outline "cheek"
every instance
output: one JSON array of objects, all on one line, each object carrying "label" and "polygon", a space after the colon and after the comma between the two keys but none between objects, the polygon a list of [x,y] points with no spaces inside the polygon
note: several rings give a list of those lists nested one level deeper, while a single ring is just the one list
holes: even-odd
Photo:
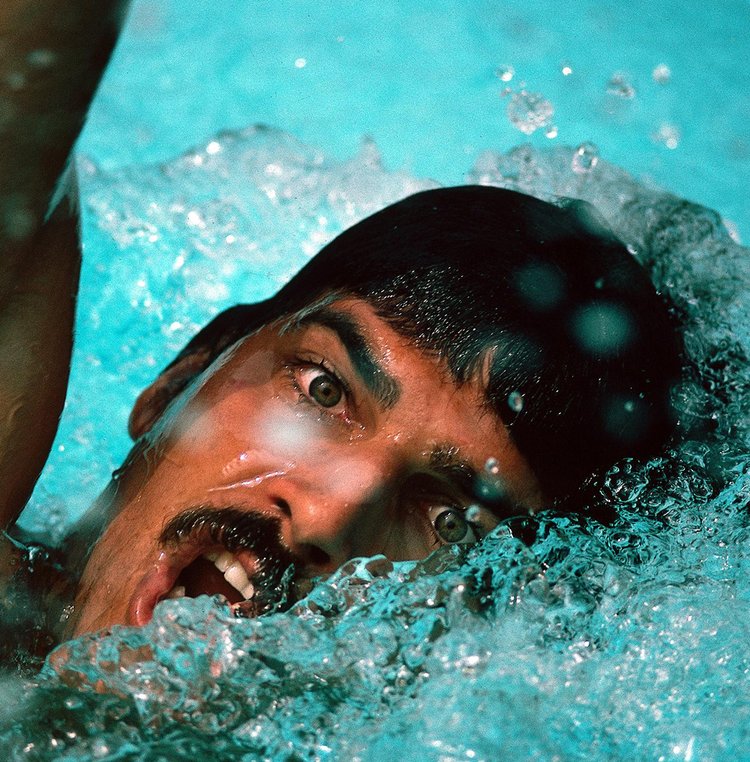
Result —
[{"label": "cheek", "polygon": [[280,359],[270,351],[258,350],[240,361],[232,351],[215,363],[205,378],[174,403],[155,431],[155,438],[162,443],[162,449],[179,447],[187,456],[200,454],[227,439],[246,439],[254,414],[274,397]]},{"label": "cheek", "polygon": [[217,400],[200,395],[182,410],[178,420],[173,421],[163,450],[165,461],[177,468],[203,471],[209,464],[216,472],[227,475],[251,462],[278,463],[287,467],[302,460],[306,462],[323,457],[325,437],[320,422],[303,412],[286,390],[278,388],[279,384],[270,382],[262,385],[223,390],[223,397]]},{"label": "cheek", "polygon": [[321,450],[321,439],[319,427],[315,422],[289,406],[276,401],[264,406],[254,414],[251,429],[252,435],[259,446],[271,452],[283,454],[296,460],[300,458],[314,458]]},{"label": "cheek", "polygon": [[393,522],[388,539],[388,557],[394,561],[408,561],[422,559],[429,555],[435,549],[437,545],[428,527],[427,516],[415,513],[400,516],[398,520]]}]

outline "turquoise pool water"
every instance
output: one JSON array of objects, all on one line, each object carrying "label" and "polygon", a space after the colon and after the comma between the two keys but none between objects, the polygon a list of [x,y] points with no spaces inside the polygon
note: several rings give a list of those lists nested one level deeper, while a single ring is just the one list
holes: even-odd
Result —
[{"label": "turquoise pool water", "polygon": [[[623,463],[591,495],[621,513],[613,526],[542,515],[528,547],[501,527],[493,538],[462,554],[447,551],[415,566],[365,561],[344,570],[290,612],[252,621],[234,621],[212,599],[165,603],[149,627],[70,643],[34,680],[7,679],[1,741],[9,759],[480,759],[743,759],[750,730],[750,637],[747,504],[750,497],[747,439],[750,332],[748,252],[736,242],[750,235],[750,208],[742,186],[750,161],[750,73],[745,65],[750,39],[750,5],[738,1],[697,8],[684,3],[472,3],[143,2],[136,5],[80,146],[86,258],[71,393],[55,450],[23,522],[32,527],[45,523],[53,537],[92,500],[126,450],[125,420],[134,395],[206,319],[229,303],[263,297],[279,285],[340,228],[389,201],[432,183],[491,182],[546,195],[571,194],[592,200],[683,309],[694,370],[676,392],[687,441],[678,451],[650,464]],[[714,215],[682,198],[718,209]]]}]

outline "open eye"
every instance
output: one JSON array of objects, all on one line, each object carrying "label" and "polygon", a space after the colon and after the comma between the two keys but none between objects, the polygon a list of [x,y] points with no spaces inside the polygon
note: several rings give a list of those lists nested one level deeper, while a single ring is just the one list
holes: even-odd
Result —
[{"label": "open eye", "polygon": [[318,366],[313,366],[300,369],[299,374],[299,380],[303,393],[312,401],[321,407],[329,409],[335,407],[341,403],[345,396],[345,390],[342,383],[333,375]]},{"label": "open eye", "polygon": [[474,525],[466,519],[464,511],[455,507],[443,505],[430,507],[428,511],[429,518],[438,537],[446,544],[465,544],[477,542],[479,537]]}]

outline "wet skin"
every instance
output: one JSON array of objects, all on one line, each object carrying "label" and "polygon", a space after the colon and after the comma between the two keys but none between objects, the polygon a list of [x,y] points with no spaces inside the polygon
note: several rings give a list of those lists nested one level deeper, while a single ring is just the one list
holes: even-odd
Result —
[{"label": "wet skin", "polygon": [[471,486],[489,458],[495,458],[510,501],[523,511],[539,508],[543,500],[539,484],[497,417],[484,406],[481,378],[457,387],[439,361],[422,353],[385,323],[366,302],[347,297],[298,322],[272,324],[232,346],[162,415],[141,442],[97,511],[111,520],[93,547],[80,582],[69,632],[76,635],[115,624],[143,624],[150,619],[154,605],[185,577],[183,569],[203,553],[224,551],[223,529],[207,534],[204,521],[163,538],[163,529],[190,510],[200,508],[204,519],[231,507],[230,523],[245,515],[268,517],[277,537],[275,551],[231,546],[251,582],[265,562],[263,552],[292,555],[300,579],[328,574],[350,558],[381,553],[393,560],[420,559],[445,542],[473,542],[497,524],[497,517],[485,508],[466,519],[465,510],[474,500]]}]

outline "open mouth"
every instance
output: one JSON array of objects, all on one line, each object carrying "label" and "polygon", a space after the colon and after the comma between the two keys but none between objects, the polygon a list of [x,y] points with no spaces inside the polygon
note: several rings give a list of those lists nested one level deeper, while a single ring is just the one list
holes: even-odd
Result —
[{"label": "open mouth", "polygon": [[252,600],[255,594],[255,586],[249,579],[248,575],[239,559],[227,550],[209,552],[201,555],[181,572],[167,598],[194,597],[201,595],[223,595],[231,605]]},{"label": "open mouth", "polygon": [[254,617],[289,606],[309,591],[311,585],[295,575],[300,566],[296,558],[280,543],[278,522],[266,516],[232,508],[219,509],[202,507],[183,512],[166,526],[160,538],[161,551],[153,565],[143,576],[130,601],[127,617],[128,624],[141,626],[149,622],[158,603],[164,599],[210,595],[222,595],[236,616]]}]

